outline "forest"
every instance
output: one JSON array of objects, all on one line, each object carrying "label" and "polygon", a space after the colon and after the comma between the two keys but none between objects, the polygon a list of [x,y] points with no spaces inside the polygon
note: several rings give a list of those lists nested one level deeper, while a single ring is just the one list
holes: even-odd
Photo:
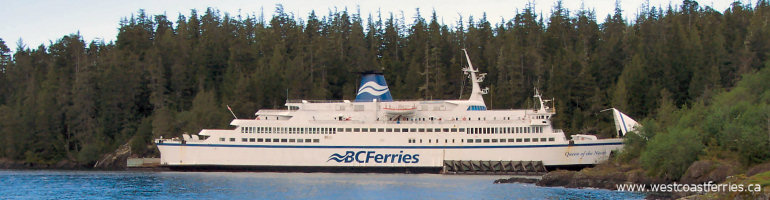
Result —
[{"label": "forest", "polygon": [[[622,156],[628,160],[639,159],[652,176],[668,176],[675,180],[682,168],[712,151],[733,152],[747,166],[770,160],[770,149],[767,80],[759,73],[770,64],[770,3],[766,0],[749,3],[733,2],[727,10],[719,11],[690,0],[684,0],[680,6],[657,7],[645,5],[634,18],[628,18],[617,6],[613,15],[599,16],[587,9],[571,11],[556,2],[549,16],[538,15],[533,4],[521,10],[512,10],[514,19],[489,19],[485,16],[464,16],[450,26],[434,13],[430,16],[407,16],[391,13],[376,13],[366,16],[344,9],[298,17],[277,5],[272,14],[234,15],[211,8],[176,17],[146,13],[142,10],[120,21],[116,41],[86,41],[78,34],[67,35],[47,45],[28,47],[20,39],[14,51],[0,38],[0,158],[45,164],[67,160],[90,166],[103,154],[129,143],[138,156],[158,156],[151,143],[153,138],[195,134],[202,128],[227,128],[232,117],[226,108],[228,104],[239,118],[250,118],[260,108],[281,108],[287,99],[354,99],[360,71],[377,70],[384,72],[394,99],[448,99],[467,98],[470,86],[461,71],[466,62],[461,49],[467,49],[474,66],[488,75],[481,86],[491,88],[485,100],[489,109],[532,108],[534,88],[539,88],[545,96],[555,98],[555,126],[570,134],[584,133],[610,137],[614,131],[610,114],[599,112],[612,106],[649,125],[641,131],[649,140],[629,137],[629,146]],[[660,157],[669,151],[680,152],[683,158],[670,161]],[[746,100],[742,107],[716,108],[716,104],[734,104],[732,100]],[[734,91],[742,84],[746,85],[742,97]],[[744,76],[753,77],[754,83],[740,83]],[[728,124],[723,119],[741,119],[752,119]],[[745,149],[745,145],[762,145],[753,150]],[[723,114],[709,118],[715,112]],[[675,143],[684,140],[686,145]]]}]

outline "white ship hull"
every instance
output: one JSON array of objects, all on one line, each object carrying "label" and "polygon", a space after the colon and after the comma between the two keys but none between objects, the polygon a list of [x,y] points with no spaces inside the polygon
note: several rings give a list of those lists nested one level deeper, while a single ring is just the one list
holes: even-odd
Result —
[{"label": "white ship hull", "polygon": [[[622,149],[622,139],[599,139],[590,135],[574,135],[569,140],[562,131],[552,127],[551,116],[557,112],[546,104],[553,100],[543,100],[538,91],[534,96],[540,105],[534,109],[487,110],[482,96],[487,90],[479,87],[484,74],[477,74],[469,60],[467,69],[463,69],[471,80],[472,91],[468,100],[393,101],[383,75],[379,73],[364,73],[356,101],[288,101],[284,110],[258,110],[254,119],[235,119],[230,123],[236,129],[224,130],[203,130],[196,136],[185,135],[181,138],[155,140],[161,154],[161,165],[177,169],[230,168],[260,168],[276,171],[316,171],[321,168],[328,169],[342,169],[333,171],[355,171],[373,169],[401,169],[408,168],[441,170],[451,166],[481,161],[510,164],[509,171],[533,167],[514,167],[512,163],[537,163],[539,167],[578,166],[593,165],[608,159],[613,151]],[[637,123],[618,111],[614,110],[620,136],[633,129]]]},{"label": "white ship hull", "polygon": [[310,145],[267,145],[245,144],[186,144],[174,143],[158,145],[162,155],[161,161],[163,165],[176,167],[180,169],[187,167],[192,169],[201,168],[233,167],[237,168],[262,167],[266,169],[273,167],[297,167],[310,170],[315,167],[322,168],[346,168],[350,167],[361,168],[442,168],[445,160],[478,161],[541,161],[547,167],[557,167],[593,165],[608,159],[612,151],[622,148],[622,139],[617,139],[596,140],[589,143],[561,144],[523,144],[519,145],[503,144],[484,146],[463,145],[431,146],[332,146]]}]

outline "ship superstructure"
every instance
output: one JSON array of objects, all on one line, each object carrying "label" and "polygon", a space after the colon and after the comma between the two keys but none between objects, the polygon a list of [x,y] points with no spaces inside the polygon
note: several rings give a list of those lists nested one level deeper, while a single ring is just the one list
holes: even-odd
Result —
[{"label": "ship superstructure", "polygon": [[[361,83],[355,100],[316,101],[312,100],[287,100],[285,109],[260,109],[253,119],[235,119],[229,124],[236,128],[223,130],[205,129],[196,135],[185,135],[181,138],[155,140],[161,153],[161,164],[176,169],[221,169],[287,171],[346,171],[443,172],[452,173],[472,171],[496,172],[539,171],[544,167],[581,166],[592,165],[608,159],[612,151],[622,148],[622,138],[598,139],[592,135],[574,135],[569,140],[563,131],[552,128],[551,117],[556,113],[551,100],[543,99],[537,89],[534,97],[539,104],[533,109],[488,110],[482,98],[487,90],[480,87],[485,74],[479,74],[468,58],[468,66],[462,70],[472,82],[470,98],[458,100],[394,101],[382,73],[372,72],[363,73]],[[620,130],[619,136],[633,129],[635,123],[622,125],[625,129]],[[612,116],[624,118],[634,121],[621,113]]]}]

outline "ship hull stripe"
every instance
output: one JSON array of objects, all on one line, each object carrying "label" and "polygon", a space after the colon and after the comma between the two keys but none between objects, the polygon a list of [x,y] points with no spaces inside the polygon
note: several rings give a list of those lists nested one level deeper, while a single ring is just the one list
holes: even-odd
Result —
[{"label": "ship hull stripe", "polygon": [[365,149],[472,149],[495,148],[533,148],[556,147],[579,146],[593,146],[616,145],[622,145],[622,142],[614,142],[610,143],[599,143],[577,144],[568,145],[570,144],[542,145],[521,145],[515,146],[509,145],[487,146],[323,146],[319,145],[309,146],[287,145],[239,145],[217,144],[190,144],[168,143],[161,143],[156,145],[175,146],[185,146],[208,147],[230,147],[253,148],[342,148]]}]

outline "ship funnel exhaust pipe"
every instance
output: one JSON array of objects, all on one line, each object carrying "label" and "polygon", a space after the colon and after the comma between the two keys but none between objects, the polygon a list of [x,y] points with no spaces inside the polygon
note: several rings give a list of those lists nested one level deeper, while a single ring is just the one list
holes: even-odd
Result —
[{"label": "ship funnel exhaust pipe", "polygon": [[374,101],[385,102],[392,102],[393,100],[387,84],[383,75],[381,72],[371,71],[361,72],[362,77],[355,101],[356,102],[370,102]]}]

